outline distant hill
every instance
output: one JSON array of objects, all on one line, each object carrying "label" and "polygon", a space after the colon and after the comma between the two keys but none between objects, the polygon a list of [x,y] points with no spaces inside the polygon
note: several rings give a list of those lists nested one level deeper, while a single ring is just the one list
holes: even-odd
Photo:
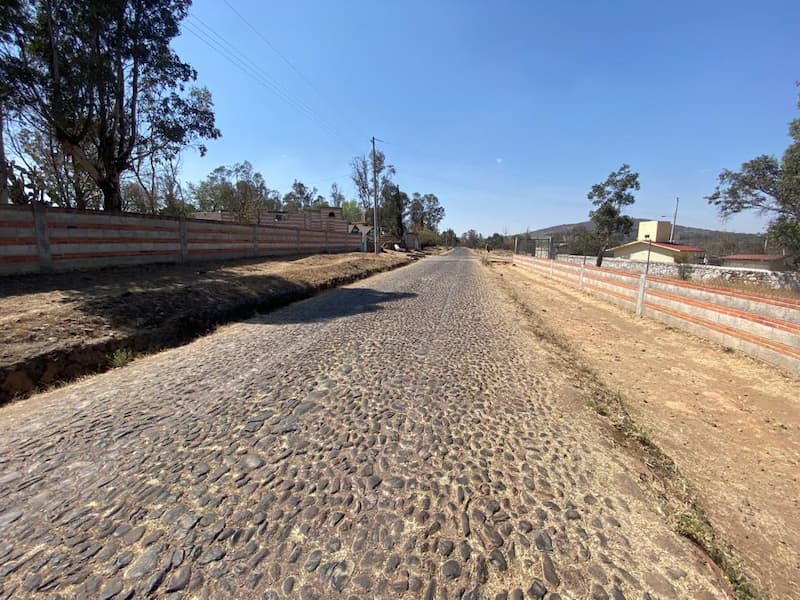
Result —
[{"label": "distant hill", "polygon": [[[676,225],[675,242],[694,245],[704,249],[710,256],[718,256],[737,253],[759,253],[764,251],[764,244],[765,238],[763,234],[741,233],[691,227]],[[591,220],[578,223],[562,224],[527,232],[529,236],[538,238],[551,237],[555,243],[568,244],[574,240],[579,231],[594,231],[594,224]],[[649,220],[645,219],[634,218],[636,224],[628,236],[621,236],[614,242],[620,244],[635,240],[639,222]],[[526,232],[522,232],[516,235],[524,236]]]}]

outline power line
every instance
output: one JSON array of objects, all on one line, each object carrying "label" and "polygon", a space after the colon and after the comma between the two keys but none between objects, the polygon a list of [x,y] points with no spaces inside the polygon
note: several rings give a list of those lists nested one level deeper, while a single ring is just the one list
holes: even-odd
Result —
[{"label": "power line", "polygon": [[328,123],[309,106],[300,100],[294,97],[276,81],[267,74],[263,69],[240,50],[196,16],[191,17],[199,22],[208,32],[203,31],[190,23],[186,23],[190,32],[247,74],[297,110],[303,113],[341,143],[347,145],[333,126]]},{"label": "power line", "polygon": [[[227,0],[223,0],[230,10],[250,29],[277,55],[281,58],[283,62],[303,80],[323,101],[332,106],[334,105],[313,82],[307,77],[290,61],[288,57],[281,52],[268,38],[247,19]],[[351,129],[351,132],[357,134],[357,129],[344,115],[340,113],[341,120]]]},{"label": "power line", "polygon": [[[183,22],[186,30],[214,51],[236,67],[252,80],[268,90],[299,112],[303,114],[335,140],[349,150],[349,146],[335,129],[306,104],[294,97],[277,82],[264,72],[261,67],[196,16],[191,16],[196,23],[187,21]],[[201,28],[205,28],[207,32]]]}]

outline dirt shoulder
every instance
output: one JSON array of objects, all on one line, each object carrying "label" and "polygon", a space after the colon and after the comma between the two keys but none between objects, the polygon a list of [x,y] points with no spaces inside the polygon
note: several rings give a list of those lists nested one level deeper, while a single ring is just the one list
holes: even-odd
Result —
[{"label": "dirt shoulder", "polygon": [[0,404],[54,384],[112,367],[114,352],[124,360],[125,354],[151,351],[184,343],[219,324],[309,296],[319,290],[339,285],[409,263],[412,259],[407,254],[388,252],[380,255],[355,253],[321,255],[275,260],[224,261],[175,265],[153,265],[51,274],[0,277]]},{"label": "dirt shoulder", "polygon": [[522,306],[526,306],[543,329],[565,341],[565,360],[577,360],[590,369],[604,387],[618,394],[643,436],[666,453],[692,487],[718,537],[725,554],[737,564],[761,598],[793,598],[800,583],[800,382],[772,367],[702,339],[635,316],[616,307],[511,264],[493,263],[491,271]]}]

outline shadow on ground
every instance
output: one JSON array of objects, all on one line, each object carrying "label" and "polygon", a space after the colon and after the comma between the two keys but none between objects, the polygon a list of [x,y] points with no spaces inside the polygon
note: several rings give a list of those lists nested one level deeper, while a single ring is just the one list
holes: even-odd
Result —
[{"label": "shadow on ground", "polygon": [[345,288],[328,292],[309,301],[277,312],[263,315],[256,320],[260,323],[281,324],[319,322],[384,310],[387,304],[410,298],[416,297],[417,293],[405,292],[382,292],[367,288]]}]

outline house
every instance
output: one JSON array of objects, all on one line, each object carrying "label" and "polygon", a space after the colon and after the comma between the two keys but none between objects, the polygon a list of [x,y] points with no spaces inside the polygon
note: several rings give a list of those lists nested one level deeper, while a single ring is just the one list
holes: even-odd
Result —
[{"label": "house", "polygon": [[348,225],[340,207],[313,207],[292,211],[257,211],[242,217],[235,212],[223,210],[215,211],[199,211],[192,214],[193,218],[201,220],[211,220],[238,223],[266,225],[299,229],[337,231],[348,231]]},{"label": "house", "polygon": [[781,255],[753,254],[735,254],[721,257],[722,266],[777,271],[787,270],[788,267],[785,256]]},{"label": "house", "polygon": [[609,249],[613,254],[614,258],[642,261],[648,260],[648,254],[650,262],[663,262],[667,263],[680,262],[687,262],[692,263],[699,262],[704,254],[704,249],[695,246],[670,242],[671,223],[667,221],[644,221],[639,223],[637,240]]}]

